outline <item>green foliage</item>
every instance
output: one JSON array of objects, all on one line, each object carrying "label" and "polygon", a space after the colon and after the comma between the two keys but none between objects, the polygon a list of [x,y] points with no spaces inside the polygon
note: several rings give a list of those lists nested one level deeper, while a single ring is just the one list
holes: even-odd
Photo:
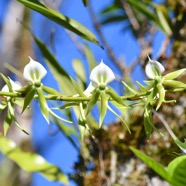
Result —
[{"label": "green foliage", "polygon": [[[100,167],[99,173],[99,177],[102,185],[108,181],[107,175],[111,175],[112,180],[114,176],[113,163],[113,152],[123,150],[119,153],[126,153],[126,145],[122,146],[121,142],[123,138],[134,132],[133,127],[133,121],[138,128],[135,128],[135,135],[140,135],[143,126],[146,135],[142,141],[144,146],[144,139],[151,140],[151,135],[155,132],[161,133],[158,125],[155,125],[153,115],[156,111],[165,112],[162,106],[172,104],[176,99],[176,94],[174,94],[173,98],[169,96],[170,93],[183,93],[186,89],[186,85],[183,79],[179,77],[186,73],[186,67],[164,75],[164,68],[162,64],[148,57],[151,63],[145,70],[147,77],[151,80],[145,80],[144,84],[137,82],[139,89],[136,89],[133,83],[122,82],[124,86],[121,96],[107,85],[115,78],[113,71],[106,65],[98,67],[94,54],[86,43],[81,44],[82,53],[88,63],[89,73],[94,72],[90,79],[90,87],[86,88],[87,82],[85,68],[81,59],[74,59],[72,63],[76,77],[75,81],[62,66],[46,45],[31,32],[33,38],[40,50],[48,66],[59,85],[60,91],[54,89],[46,86],[39,82],[34,81],[33,84],[28,83],[27,85],[17,90],[12,84],[12,80],[1,74],[2,79],[5,81],[8,92],[0,91],[1,100],[0,103],[0,112],[5,114],[3,125],[5,136],[14,122],[20,130],[28,134],[18,123],[15,112],[16,107],[21,107],[22,113],[29,107],[33,99],[38,99],[41,113],[49,124],[51,119],[55,122],[59,129],[66,137],[74,147],[78,150],[77,142],[81,139],[81,143],[84,143],[83,139],[87,137],[87,133],[95,140],[94,144],[99,152],[99,161],[100,165],[94,164],[94,166]],[[139,42],[143,51],[140,55],[137,60],[142,60],[146,49],[152,51],[152,40],[148,38],[151,31],[146,30],[161,30],[167,38],[182,38],[183,32],[179,26],[185,18],[183,9],[178,15],[180,5],[176,3],[176,8],[175,15],[170,14],[170,8],[165,6],[163,3],[157,4],[150,0],[144,0],[140,1],[132,0],[115,0],[110,4],[101,13],[103,25],[125,21],[135,37]],[[49,163],[42,157],[34,153],[25,152],[16,146],[15,143],[0,135],[0,150],[3,154],[16,163],[23,169],[29,172],[39,172],[48,179],[54,181],[58,181],[68,185],[68,179],[59,168]],[[35,10],[64,28],[69,30],[82,38],[100,46],[99,42],[93,33],[87,28],[78,22],[46,6],[37,0],[16,0],[30,9]],[[182,186],[186,185],[185,177],[186,161],[185,155],[176,158],[168,164],[168,168],[138,150],[133,147],[130,147],[133,153],[164,179],[175,186]],[[100,132],[105,119],[107,111],[113,113],[119,121],[125,125],[125,133],[122,131],[116,134],[114,128],[111,132],[115,144],[111,147],[105,140],[101,146],[100,141],[96,138],[92,131],[99,129]],[[164,121],[159,118],[173,138],[178,147],[185,153],[186,149],[186,142],[182,143],[173,135],[169,125],[167,126]],[[90,160],[90,154],[86,148],[82,145],[82,157],[83,164],[88,164]],[[175,49],[179,46],[173,47],[175,51],[167,60],[171,60],[172,56],[176,56],[176,60],[173,60],[172,65],[178,60],[182,61],[183,56],[179,53],[184,53]],[[109,56],[120,68],[120,61],[115,59],[108,46],[105,46]],[[93,109],[97,104],[100,110],[98,122],[93,115]],[[162,52],[159,57],[160,61],[166,54],[165,49],[167,46],[166,41],[162,47]],[[78,127],[73,125],[73,120],[72,113],[74,113],[78,122]],[[122,70],[124,73],[133,68],[125,64]],[[112,151],[102,152],[102,146],[109,146]],[[90,168],[85,169],[84,171],[82,167],[80,175],[86,175]],[[89,6],[89,0],[81,0],[85,7]],[[95,19],[95,27],[99,33],[101,28]],[[132,141],[132,145],[140,147],[141,143]],[[141,113],[141,116],[135,120],[133,117]],[[103,36],[100,34],[103,43],[106,43]],[[56,108],[50,108],[49,101]],[[136,109],[138,113],[136,115],[131,113]],[[61,118],[58,112],[68,119]],[[104,167],[110,167],[111,170],[104,170]],[[109,185],[121,185],[114,182]],[[105,159],[110,157],[109,164]],[[174,17],[171,21],[170,15]],[[177,59],[178,54],[182,56]],[[122,77],[122,80],[129,78]],[[139,122],[143,120],[143,125]],[[107,140],[109,136],[104,136]],[[156,142],[157,138],[152,138]],[[115,139],[118,140],[116,145]],[[142,41],[143,35],[145,39]]]},{"label": "green foliage", "polygon": [[183,186],[186,184],[186,180],[185,178],[186,174],[185,170],[186,166],[186,156],[184,155],[176,158],[172,161],[169,164],[167,169],[162,166],[162,165],[146,155],[133,147],[130,147],[130,148],[135,155],[139,158],[146,164],[151,168],[158,174],[167,181],[173,185],[178,186]]},{"label": "green foliage", "polygon": [[90,41],[99,45],[99,43],[98,41],[92,32],[85,27],[83,25],[72,19],[48,7],[47,7],[39,2],[40,1],[34,0],[16,0],[19,2],[23,4],[29,8],[34,10],[38,12],[55,22],[67,29],[75,33],[81,37],[85,39]]},{"label": "green foliage", "polygon": [[49,163],[42,157],[41,156],[34,153],[25,152],[18,148],[14,142],[0,135],[0,151],[10,159],[12,160],[20,166],[24,170],[32,173],[33,172],[39,172],[48,179],[54,181],[58,181],[62,183],[67,184],[68,183],[68,179],[59,168]]},{"label": "green foliage", "polygon": [[130,147],[130,148],[135,155],[139,158],[146,164],[151,168],[163,178],[168,181],[170,182],[171,180],[171,178],[166,170],[162,165],[151,158],[140,151],[134,148],[135,147]]}]

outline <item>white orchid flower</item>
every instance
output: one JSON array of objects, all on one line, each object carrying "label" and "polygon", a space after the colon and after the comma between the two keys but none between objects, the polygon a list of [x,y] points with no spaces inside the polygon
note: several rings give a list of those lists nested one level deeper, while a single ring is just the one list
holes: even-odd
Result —
[{"label": "white orchid flower", "polygon": [[[18,81],[16,81],[14,82],[11,78],[9,78],[11,86],[12,86],[12,90],[15,91],[23,87],[22,86]],[[9,92],[9,89],[7,84],[5,85],[4,85],[2,89],[0,90],[4,92]]]},{"label": "white orchid flower", "polygon": [[95,88],[99,87],[99,88],[104,90],[108,83],[109,83],[115,79],[115,76],[112,70],[106,65],[105,65],[103,61],[101,61],[100,64],[95,67],[92,71],[90,75],[90,79],[91,81],[89,85],[85,91],[84,90],[84,94],[90,96],[90,94]]},{"label": "white orchid flower", "polygon": [[157,61],[153,60],[152,61],[148,55],[149,60],[148,63],[145,68],[145,72],[148,78],[151,79],[155,79],[156,77],[160,77],[163,73],[165,70],[162,64]]},{"label": "white orchid flower", "polygon": [[46,69],[38,62],[34,60],[30,57],[28,58],[30,58],[30,62],[25,66],[23,73],[24,78],[29,81],[33,83],[33,84],[36,83],[41,82],[41,81],[45,76],[47,73]]}]

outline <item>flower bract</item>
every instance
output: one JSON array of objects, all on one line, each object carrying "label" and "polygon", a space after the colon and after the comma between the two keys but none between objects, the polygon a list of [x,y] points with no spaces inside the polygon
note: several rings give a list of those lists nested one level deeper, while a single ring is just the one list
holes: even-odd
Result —
[{"label": "flower bract", "polygon": [[33,83],[40,82],[41,82],[41,81],[45,76],[47,73],[46,69],[38,62],[34,60],[30,57],[28,58],[30,58],[30,62],[25,66],[23,73],[24,78],[29,81]]}]

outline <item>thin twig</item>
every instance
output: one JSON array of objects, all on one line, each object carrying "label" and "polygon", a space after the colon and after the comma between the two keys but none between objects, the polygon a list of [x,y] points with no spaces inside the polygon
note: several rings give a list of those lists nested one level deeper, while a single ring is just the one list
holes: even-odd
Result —
[{"label": "thin twig", "polygon": [[135,17],[131,8],[128,3],[124,0],[121,0],[121,5],[122,3],[123,9],[124,9],[126,14],[127,14],[129,20],[135,32],[138,33],[140,29],[140,24],[139,26],[138,22]]},{"label": "thin twig", "polygon": [[83,44],[79,42],[79,41],[75,34],[68,30],[65,30],[68,35],[76,47],[79,52],[79,53],[83,55],[84,58],[85,56],[85,50]]},{"label": "thin twig", "polygon": [[111,184],[114,184],[116,180],[116,176],[117,168],[116,170],[117,160],[117,153],[113,150],[111,150],[111,156],[110,171],[110,176]]},{"label": "thin twig", "polygon": [[177,140],[177,138],[173,131],[172,130],[169,126],[169,125],[166,121],[163,116],[154,110],[153,111],[154,115],[161,121],[171,136],[174,140]]},{"label": "thin twig", "polygon": [[105,172],[105,168],[103,156],[103,150],[101,146],[101,144],[99,144],[99,140],[98,142],[95,138],[94,141],[97,146],[99,150],[99,157],[98,155],[99,159],[100,171],[99,170],[100,177],[106,181],[107,185],[107,186],[111,186],[111,182],[109,177],[107,176],[106,176]]},{"label": "thin twig", "polygon": [[107,42],[105,37],[102,31],[101,26],[101,25],[98,20],[93,10],[93,6],[92,8],[91,3],[89,3],[89,6],[88,6],[90,14],[92,21],[94,24],[94,26],[97,32],[98,33],[101,40],[101,41],[106,49],[107,52],[109,57],[119,69],[125,75],[126,71],[127,73],[127,68],[126,68],[124,63],[121,63],[121,61],[119,61],[115,55]]},{"label": "thin twig", "polygon": [[168,46],[170,42],[170,37],[166,37],[164,41],[163,41],[160,49],[158,53],[158,59],[163,57],[163,59],[166,55],[166,52],[168,48]]}]

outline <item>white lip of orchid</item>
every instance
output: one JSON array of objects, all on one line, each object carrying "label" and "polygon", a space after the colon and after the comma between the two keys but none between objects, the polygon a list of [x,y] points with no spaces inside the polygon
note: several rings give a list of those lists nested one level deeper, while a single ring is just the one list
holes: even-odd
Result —
[{"label": "white lip of orchid", "polygon": [[153,60],[152,61],[148,55],[149,61],[145,68],[145,72],[148,78],[151,79],[156,79],[154,78],[158,76],[160,77],[165,70],[162,64],[157,61]]},{"label": "white lip of orchid", "polygon": [[[12,88],[13,91],[15,91],[23,87],[22,86],[18,81],[16,81],[14,82],[11,78],[8,77],[10,81]],[[0,90],[4,92],[9,92],[9,89],[7,84],[5,85],[4,85],[2,89]]]},{"label": "white lip of orchid", "polygon": [[106,85],[115,79],[115,76],[112,70],[106,65],[105,65],[103,61],[101,60],[100,64],[95,67],[92,71],[90,75],[90,83],[86,90],[84,92],[85,95],[90,96],[91,96],[91,92],[96,88],[98,87],[102,89],[102,88],[105,89]]},{"label": "white lip of orchid", "polygon": [[115,79],[115,76],[112,70],[106,65],[105,65],[103,61],[101,60],[100,64],[95,67],[92,71],[90,75],[90,80],[98,85],[99,85],[103,84],[106,85]]},{"label": "white lip of orchid", "polygon": [[41,81],[47,73],[46,69],[38,62],[34,60],[30,57],[28,58],[30,58],[30,62],[25,66],[23,73],[24,78],[29,81],[33,83],[40,82],[41,82]]}]

